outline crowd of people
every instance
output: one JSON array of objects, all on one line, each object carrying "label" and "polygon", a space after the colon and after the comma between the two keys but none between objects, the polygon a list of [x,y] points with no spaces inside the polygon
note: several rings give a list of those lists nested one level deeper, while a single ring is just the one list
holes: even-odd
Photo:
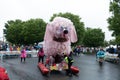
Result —
[{"label": "crowd of people", "polygon": [[0,46],[0,51],[21,51],[23,47],[28,51],[37,50],[41,47],[36,44],[32,45],[13,45],[6,43],[1,43]]},{"label": "crowd of people", "polygon": [[74,47],[72,48],[74,49],[72,49],[74,53],[74,54],[79,56],[82,52],[84,54],[88,53],[92,54],[96,53],[99,49],[100,48],[91,48],[83,46],[78,45]]}]

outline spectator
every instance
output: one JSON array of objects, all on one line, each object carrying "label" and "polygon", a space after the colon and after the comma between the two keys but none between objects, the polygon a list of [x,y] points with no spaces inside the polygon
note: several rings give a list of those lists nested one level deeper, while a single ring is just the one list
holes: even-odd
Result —
[{"label": "spectator", "polygon": [[27,56],[25,48],[23,48],[21,52],[21,63],[24,58],[24,63],[25,61]]},{"label": "spectator", "polygon": [[118,47],[117,52],[119,60],[120,58],[120,47]]},{"label": "spectator", "polygon": [[40,48],[38,52],[38,64],[42,58],[42,63],[44,63],[44,53],[43,48]]}]

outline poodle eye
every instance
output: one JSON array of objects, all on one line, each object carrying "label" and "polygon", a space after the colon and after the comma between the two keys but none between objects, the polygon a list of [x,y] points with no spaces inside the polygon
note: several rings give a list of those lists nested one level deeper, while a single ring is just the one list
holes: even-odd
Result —
[{"label": "poodle eye", "polygon": [[65,30],[69,30],[69,27],[64,27]]},{"label": "poodle eye", "polygon": [[60,30],[62,31],[64,28],[61,26]]},{"label": "poodle eye", "polygon": [[66,31],[68,28],[69,27],[65,27]]}]

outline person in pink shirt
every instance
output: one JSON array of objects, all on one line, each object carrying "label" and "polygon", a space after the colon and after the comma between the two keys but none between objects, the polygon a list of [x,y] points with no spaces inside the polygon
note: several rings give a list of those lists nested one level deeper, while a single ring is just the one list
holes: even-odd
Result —
[{"label": "person in pink shirt", "polygon": [[44,53],[43,48],[40,48],[38,52],[38,64],[42,58],[42,63],[44,63]]},{"label": "person in pink shirt", "polygon": [[25,48],[24,47],[21,51],[21,57],[20,55],[21,59],[21,63],[24,58],[24,63],[25,61],[27,56]]}]

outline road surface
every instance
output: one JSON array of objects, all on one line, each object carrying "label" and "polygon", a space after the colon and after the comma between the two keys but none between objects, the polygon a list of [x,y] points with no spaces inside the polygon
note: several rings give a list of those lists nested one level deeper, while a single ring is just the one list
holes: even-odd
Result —
[{"label": "road surface", "polygon": [[99,65],[95,58],[95,55],[86,55],[82,54],[81,56],[74,56],[74,61],[73,65],[78,67],[80,70],[80,72],[76,75],[74,75],[71,77],[65,75],[65,71],[59,72],[54,72],[50,74],[47,76],[42,75],[40,71],[37,66],[37,61],[38,61],[37,59],[39,58],[27,58],[25,64],[24,62],[22,63],[20,62],[20,58],[6,59],[5,58],[3,62],[0,61],[0,64],[6,68],[9,76],[10,78],[10,80],[120,80],[120,64],[114,64],[109,62],[105,62],[104,61],[103,66],[99,66]]}]

